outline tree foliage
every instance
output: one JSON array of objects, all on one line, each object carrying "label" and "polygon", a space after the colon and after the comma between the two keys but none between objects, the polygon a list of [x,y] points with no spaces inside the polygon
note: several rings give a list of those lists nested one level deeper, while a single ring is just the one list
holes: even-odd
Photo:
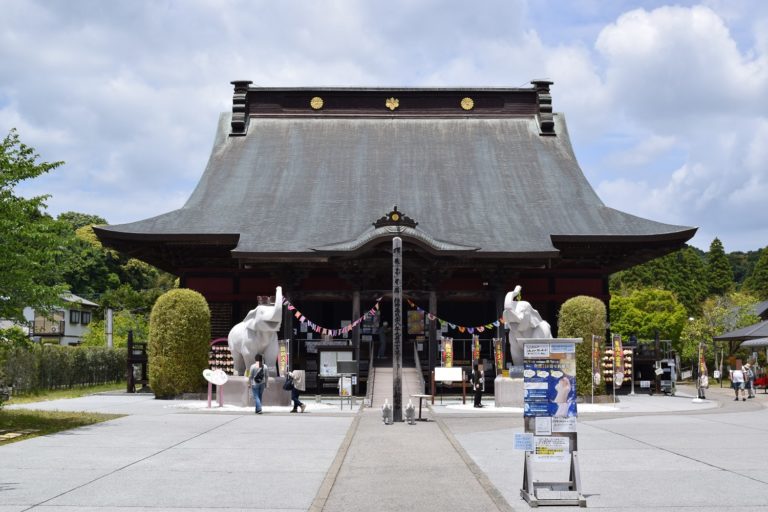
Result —
[{"label": "tree foliage", "polygon": [[156,302],[151,312],[148,348],[150,385],[156,396],[162,398],[175,396],[185,392],[198,392],[203,386],[202,370],[207,367],[210,336],[210,310],[204,297],[196,291],[185,289],[176,289],[163,294]]},{"label": "tree foliage", "polygon": [[96,215],[70,211],[64,212],[58,215],[57,219],[66,223],[75,231],[83,227],[108,224],[105,218]]},{"label": "tree foliage", "polygon": [[[705,343],[711,350],[714,346],[713,338],[736,329],[757,323],[760,319],[753,312],[753,306],[758,302],[754,296],[744,293],[731,293],[726,295],[709,298],[704,302],[701,315],[686,323],[680,337],[679,353],[683,359],[690,359],[696,356],[699,343]],[[731,355],[738,351],[740,342],[726,342],[717,344],[726,347],[726,354]]]},{"label": "tree foliage", "polygon": [[[128,331],[133,331],[134,341],[147,341],[149,332],[147,317],[143,314],[133,314],[126,310],[116,312],[113,316],[112,333],[113,331],[113,347],[118,348],[127,346]],[[82,339],[81,345],[86,346],[107,346],[106,333],[106,320],[99,319],[91,322],[87,330]]]},{"label": "tree foliage", "polygon": [[655,337],[657,331],[662,338],[671,339],[676,345],[688,317],[684,306],[677,300],[671,291],[653,288],[646,288],[631,291],[628,295],[612,295],[610,303],[611,321],[611,332],[627,336],[634,334],[639,338],[651,339]]},{"label": "tree foliage", "polygon": [[737,286],[742,285],[747,277],[752,273],[760,255],[761,251],[758,250],[744,252],[738,251],[727,253],[727,256],[732,269],[733,270],[734,282]]},{"label": "tree foliage", "polygon": [[715,238],[711,243],[709,252],[707,256],[706,275],[708,290],[710,295],[724,295],[734,289],[734,275],[729,261],[725,253],[723,245],[719,239]]},{"label": "tree foliage", "polygon": [[706,297],[709,290],[705,280],[705,265],[698,251],[690,246],[678,251],[612,275],[609,284],[611,294],[628,294],[631,290],[645,288],[657,288],[671,291],[684,306],[690,316],[698,313],[702,302]]},{"label": "tree foliage", "polygon": [[[573,337],[582,338],[582,343],[578,344],[576,349],[577,371],[577,392],[581,395],[590,395],[592,391],[592,336],[599,336],[604,338],[607,313],[605,305],[602,301],[596,298],[587,296],[577,296],[568,300],[561,306],[558,319],[558,337]],[[605,393],[605,386],[595,386],[594,391],[597,395]]]},{"label": "tree foliage", "polygon": [[750,275],[745,279],[743,288],[744,290],[753,294],[760,300],[768,300],[768,246],[760,251],[759,259],[757,261]]},{"label": "tree foliage", "polygon": [[39,162],[39,156],[34,149],[21,142],[16,130],[11,130],[0,146],[0,241],[0,318],[23,320],[23,307],[30,306],[38,310],[47,310],[61,302],[59,296],[65,289],[59,261],[65,251],[60,234],[60,224],[44,213],[46,196],[39,196],[27,199],[15,194],[15,188],[20,182],[40,176],[60,166],[62,162]]}]

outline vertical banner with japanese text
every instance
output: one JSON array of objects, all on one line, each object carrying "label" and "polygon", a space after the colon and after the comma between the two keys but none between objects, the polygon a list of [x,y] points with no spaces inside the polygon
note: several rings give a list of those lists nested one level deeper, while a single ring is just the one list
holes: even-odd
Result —
[{"label": "vertical banner with japanese text", "polygon": [[480,359],[480,337],[477,335],[472,335],[472,362],[476,361]]},{"label": "vertical banner with japanese text", "polygon": [[593,385],[596,386],[600,385],[602,378],[602,367],[603,337],[594,335],[592,337],[592,361]]},{"label": "vertical banner with japanese text", "polygon": [[290,353],[289,340],[278,340],[278,369],[280,375],[286,375],[288,370],[290,361],[289,362]]},{"label": "vertical banner with japanese text", "polygon": [[496,375],[501,374],[504,368],[504,358],[505,340],[502,338],[493,338],[494,356],[495,365],[496,369]]},{"label": "vertical banner with japanese text", "polygon": [[443,348],[442,355],[442,367],[453,367],[453,338],[448,337],[444,337],[441,339]]},{"label": "vertical banner with japanese text", "polygon": [[613,352],[613,380],[614,388],[617,389],[621,387],[624,380],[624,357],[622,339],[620,334],[614,334],[612,346]]}]

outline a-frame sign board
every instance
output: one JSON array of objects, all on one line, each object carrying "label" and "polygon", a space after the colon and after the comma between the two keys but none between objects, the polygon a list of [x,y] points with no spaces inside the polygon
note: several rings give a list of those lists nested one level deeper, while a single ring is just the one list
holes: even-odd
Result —
[{"label": "a-frame sign board", "polygon": [[[586,507],[586,500],[581,491],[577,444],[576,419],[576,376],[575,345],[581,342],[581,338],[566,338],[546,339],[531,338],[518,340],[524,344],[524,422],[526,435],[533,436],[531,450],[526,450],[521,496],[531,507],[561,505]],[[536,481],[534,477],[535,463],[562,462],[570,460],[569,480],[559,481]]]}]

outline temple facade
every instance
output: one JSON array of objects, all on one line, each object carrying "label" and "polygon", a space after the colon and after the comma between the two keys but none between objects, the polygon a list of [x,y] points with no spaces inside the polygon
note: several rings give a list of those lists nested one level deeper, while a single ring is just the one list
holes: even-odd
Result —
[{"label": "temple facade", "polygon": [[[469,360],[466,327],[493,326],[482,331],[483,357],[490,359],[490,338],[503,336],[503,326],[494,325],[501,315],[504,293],[521,284],[523,295],[557,331],[557,311],[564,301],[576,295],[591,295],[608,302],[608,275],[681,248],[697,229],[665,224],[627,214],[604,205],[585,178],[574,155],[563,114],[552,112],[551,82],[541,80],[525,88],[263,88],[235,80],[232,110],[221,115],[209,162],[194,192],[182,208],[146,220],[94,229],[105,245],[180,276],[181,285],[202,292],[212,310],[212,337],[223,336],[279,284],[294,309],[284,308],[283,337],[292,340],[292,353],[309,367],[320,364],[317,344],[350,348],[364,378],[379,321],[367,318],[342,334],[337,331],[378,305],[379,319],[403,323],[403,332],[409,333],[403,354],[420,359],[425,369],[439,365],[440,334],[457,339],[456,360]],[[403,294],[411,309],[422,314],[422,327],[406,318],[392,319],[388,296],[392,288],[392,237],[403,239]]]}]

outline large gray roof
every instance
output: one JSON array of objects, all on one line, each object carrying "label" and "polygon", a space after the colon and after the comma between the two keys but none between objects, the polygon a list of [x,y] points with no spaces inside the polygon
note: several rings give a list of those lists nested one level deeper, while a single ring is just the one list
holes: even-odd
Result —
[{"label": "large gray roof", "polygon": [[181,209],[138,222],[101,228],[100,236],[126,238],[227,234],[240,236],[234,255],[314,252],[355,246],[376,234],[371,223],[395,206],[419,223],[416,229],[438,251],[464,248],[481,254],[530,255],[557,255],[552,238],[633,241],[666,239],[684,241],[693,236],[694,228],[659,223],[606,207],[586,180],[574,156],[563,116],[555,113],[555,136],[543,136],[535,116],[496,118],[419,118],[397,117],[363,118],[264,117],[251,119],[245,136],[229,137],[231,113],[221,115],[212,154],[196,190]]}]

